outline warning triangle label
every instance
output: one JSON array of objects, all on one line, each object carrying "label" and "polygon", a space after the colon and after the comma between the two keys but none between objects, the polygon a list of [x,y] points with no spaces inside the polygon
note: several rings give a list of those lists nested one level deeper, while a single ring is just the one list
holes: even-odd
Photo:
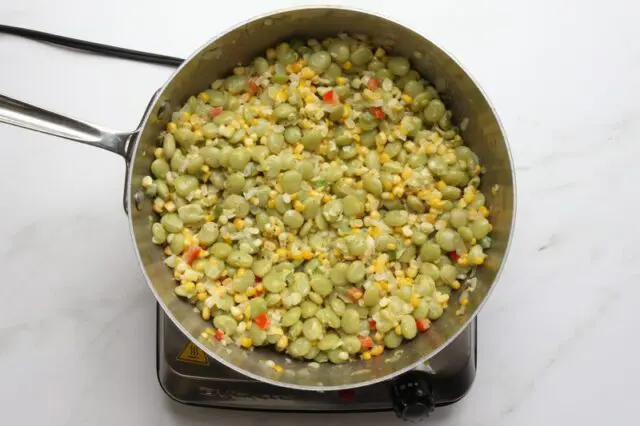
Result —
[{"label": "warning triangle label", "polygon": [[205,353],[192,342],[188,342],[178,356],[177,360],[188,363],[200,365],[210,365],[209,360]]}]

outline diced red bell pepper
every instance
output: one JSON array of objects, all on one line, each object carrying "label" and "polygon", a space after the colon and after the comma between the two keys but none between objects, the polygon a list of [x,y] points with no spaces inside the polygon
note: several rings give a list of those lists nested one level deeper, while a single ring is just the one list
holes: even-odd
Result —
[{"label": "diced red bell pepper", "polygon": [[372,319],[370,320],[369,321],[369,327],[371,331],[375,331],[376,329],[376,321]]},{"label": "diced red bell pepper", "polygon": [[215,331],[214,338],[219,341],[223,339],[224,337],[224,333],[223,331],[218,329],[218,330]]},{"label": "diced red bell pepper", "polygon": [[457,253],[458,252],[453,251],[452,252],[448,252],[448,255],[453,262],[457,262],[460,257]]},{"label": "diced red bell pepper", "polygon": [[369,89],[373,91],[380,87],[380,83],[378,79],[374,77],[373,77],[369,79],[367,84]]},{"label": "diced red bell pepper", "polygon": [[260,283],[262,282],[262,278],[258,276],[255,276],[255,283]]},{"label": "diced red bell pepper", "polygon": [[329,90],[322,96],[325,103],[335,104],[338,103],[338,97],[334,90]]},{"label": "diced red bell pepper", "polygon": [[370,110],[375,119],[383,119],[385,115],[384,111],[379,107],[372,107]]},{"label": "diced red bell pepper", "polygon": [[268,314],[265,312],[254,318],[254,323],[262,330],[266,329],[269,325],[269,321]]},{"label": "diced red bell pepper", "polygon": [[363,297],[363,293],[362,290],[356,287],[352,287],[347,291],[347,295],[351,300],[355,302]]},{"label": "diced red bell pepper", "polygon": [[420,332],[424,332],[428,330],[430,327],[430,321],[426,319],[420,319],[416,320],[416,325],[418,329]]},{"label": "diced red bell pepper", "polygon": [[361,345],[361,350],[367,350],[373,347],[373,341],[371,337],[367,336],[360,336],[357,338],[359,338]]},{"label": "diced red bell pepper", "polygon": [[214,118],[221,114],[223,111],[223,107],[217,106],[219,107],[214,107],[210,108],[209,112],[209,116],[212,118]]},{"label": "diced red bell pepper", "polygon": [[252,79],[250,79],[248,83],[249,89],[249,93],[253,95],[254,95],[259,92],[259,87],[256,82]]},{"label": "diced red bell pepper", "polygon": [[190,265],[197,259],[199,254],[202,250],[200,246],[195,246],[189,248],[186,253],[184,259],[187,264]]}]

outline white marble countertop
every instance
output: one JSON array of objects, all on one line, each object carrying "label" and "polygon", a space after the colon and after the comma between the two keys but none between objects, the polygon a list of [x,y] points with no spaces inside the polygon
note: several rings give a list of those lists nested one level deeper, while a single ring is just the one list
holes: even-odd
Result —
[{"label": "white marble countertop", "polygon": [[[510,139],[517,171],[519,204],[516,232],[509,261],[499,285],[480,316],[478,373],[475,384],[465,399],[450,408],[436,410],[430,425],[637,425],[637,401],[640,397],[636,306],[640,293],[635,262],[640,254],[637,225],[640,135],[640,7],[632,1],[439,1],[411,7],[408,2],[367,0],[348,3],[387,14],[410,25],[450,51],[479,80],[499,112]],[[0,424],[51,425],[137,425],[274,424],[365,422],[379,426],[393,419],[392,415],[266,415],[192,408],[169,401],[155,379],[154,300],[139,272],[121,205],[124,165],[116,155],[0,124],[0,198],[0,265],[2,272],[0,307]],[[217,4],[212,1],[98,1],[0,0],[0,22],[106,43],[184,57],[212,35],[254,14],[298,3],[290,0]],[[129,129],[136,125],[150,96],[172,71],[168,68],[100,58],[0,35],[0,92],[114,128]]]}]

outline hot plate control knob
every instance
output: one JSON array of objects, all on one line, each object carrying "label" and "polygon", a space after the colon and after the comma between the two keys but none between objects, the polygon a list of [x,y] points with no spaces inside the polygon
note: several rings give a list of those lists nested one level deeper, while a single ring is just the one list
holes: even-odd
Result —
[{"label": "hot plate control knob", "polygon": [[415,371],[411,371],[402,375],[391,383],[391,394],[394,411],[396,412],[397,416],[405,420],[415,420],[426,417],[435,409],[435,402],[427,374],[423,372]]}]

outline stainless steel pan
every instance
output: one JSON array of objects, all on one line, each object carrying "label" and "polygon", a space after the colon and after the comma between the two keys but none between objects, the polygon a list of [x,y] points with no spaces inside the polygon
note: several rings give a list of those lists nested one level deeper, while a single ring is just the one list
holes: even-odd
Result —
[{"label": "stainless steel pan", "polygon": [[[417,33],[397,23],[370,13],[333,7],[312,7],[282,11],[260,17],[240,25],[210,40],[181,65],[154,97],[136,132],[120,133],[44,110],[6,97],[0,97],[0,121],[102,148],[122,156],[128,164],[125,191],[125,208],[129,218],[130,230],[143,273],[158,302],[181,331],[210,356],[228,367],[253,378],[284,387],[319,391],[358,387],[389,379],[428,360],[455,338],[477,314],[494,287],[506,258],[513,227],[515,210],[515,184],[511,157],[503,129],[495,112],[477,84],[450,55]],[[269,349],[260,349],[250,352],[231,345],[226,347],[201,337],[202,331],[209,325],[193,312],[192,306],[178,299],[173,292],[175,284],[169,269],[163,266],[163,252],[152,243],[148,217],[152,214],[150,202],[142,202],[141,179],[148,174],[159,134],[169,120],[171,113],[182,105],[191,94],[201,92],[215,79],[225,75],[239,62],[246,63],[269,47],[292,36],[321,38],[346,31],[370,36],[375,42],[394,45],[394,51],[411,58],[413,65],[442,91],[442,97],[453,111],[455,120],[468,119],[468,124],[462,133],[465,140],[479,156],[486,169],[482,188],[491,207],[491,220],[494,225],[493,242],[486,265],[477,274],[478,286],[471,296],[465,315],[455,316],[459,301],[453,296],[450,307],[428,332],[401,346],[401,354],[389,351],[369,361],[361,361],[340,365],[325,364],[312,369],[302,362],[286,364],[281,354]],[[286,366],[284,373],[279,373],[264,365],[267,359]],[[498,184],[500,189],[495,195],[488,189]]]}]

